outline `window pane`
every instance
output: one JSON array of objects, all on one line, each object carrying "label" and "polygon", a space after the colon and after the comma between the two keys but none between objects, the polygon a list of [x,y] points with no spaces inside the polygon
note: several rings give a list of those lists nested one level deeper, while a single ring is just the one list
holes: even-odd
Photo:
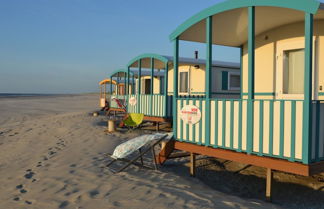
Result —
[{"label": "window pane", "polygon": [[230,77],[230,88],[240,88],[240,75],[235,75],[231,74]]},{"label": "window pane", "polygon": [[284,56],[283,87],[283,93],[288,94],[303,94],[304,92],[304,49],[298,49],[300,50],[296,50],[286,51],[284,52]]},{"label": "window pane", "polygon": [[180,92],[183,93],[187,93],[188,91],[188,72],[180,72]]}]

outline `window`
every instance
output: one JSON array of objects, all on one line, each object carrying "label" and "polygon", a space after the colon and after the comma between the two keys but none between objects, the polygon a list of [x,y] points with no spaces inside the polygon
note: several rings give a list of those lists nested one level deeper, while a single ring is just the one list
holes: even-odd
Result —
[{"label": "window", "polygon": [[180,93],[188,93],[189,86],[188,85],[188,72],[180,72]]},{"label": "window", "polygon": [[304,49],[298,49],[296,50],[290,50],[284,51],[283,56],[283,93],[286,94],[303,94],[304,92]]},{"label": "window", "polygon": [[230,71],[229,76],[229,90],[240,90],[241,81],[240,76],[240,74],[238,73],[231,73]]}]

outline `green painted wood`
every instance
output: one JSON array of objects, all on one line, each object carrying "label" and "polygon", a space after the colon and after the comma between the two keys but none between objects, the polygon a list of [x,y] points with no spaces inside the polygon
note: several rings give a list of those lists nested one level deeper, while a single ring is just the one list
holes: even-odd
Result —
[{"label": "green painted wood", "polygon": [[[257,96],[275,96],[275,93],[273,92],[255,92],[254,95]],[[242,93],[242,95],[247,96],[248,96],[248,93]]]},{"label": "green painted wood", "polygon": [[242,150],[242,124],[243,120],[242,122],[243,106],[242,108],[243,104],[243,102],[241,99],[239,102],[239,123],[238,138],[238,151],[241,152]]},{"label": "green painted wood", "polygon": [[229,0],[219,3],[200,12],[190,18],[180,25],[170,34],[169,39],[172,41],[180,37],[180,35],[191,27],[210,16],[212,16],[226,11],[233,10],[238,8],[242,8],[258,6],[262,6],[279,7],[292,9],[301,11],[313,14],[315,14],[319,8],[321,2],[314,0],[286,0],[282,1],[276,0]]},{"label": "green painted wood", "polygon": [[165,96],[164,100],[165,98],[164,103],[164,117],[165,117],[169,116],[167,115],[168,105],[167,106],[168,102],[168,69],[169,71],[168,65],[168,61],[165,65],[165,72],[164,87],[164,96]]},{"label": "green painted wood", "polygon": [[309,13],[305,13],[305,56],[304,89],[304,95],[303,118],[303,143],[302,160],[304,164],[309,164],[311,160],[311,149],[312,129],[311,131],[312,123],[312,103],[311,105],[312,97],[312,67],[313,37],[313,14]]},{"label": "green painted wood", "polygon": [[[115,77],[120,77],[121,73],[122,74],[126,75],[128,71],[127,69],[120,69],[116,70],[111,73],[110,72],[110,76]],[[131,74],[133,75],[132,71]]]},{"label": "green painted wood", "polygon": [[173,102],[173,123],[176,125],[173,125],[173,130],[174,136],[177,136],[177,117],[177,108],[178,90],[178,76],[179,58],[179,40],[177,37],[174,41],[174,67],[173,84],[174,93]]},{"label": "green painted wood", "polygon": [[223,129],[222,132],[222,147],[225,148],[226,146],[226,100],[223,100],[222,103],[222,128]]},{"label": "green painted wood", "polygon": [[151,84],[150,89],[151,101],[150,110],[150,114],[153,115],[153,109],[152,111],[153,106],[152,108],[153,104],[153,96],[151,95],[154,95],[154,58],[151,58]]},{"label": "green painted wood", "polygon": [[248,98],[250,99],[254,99],[254,91],[255,75],[255,7],[249,7],[248,10],[248,56]]},{"label": "green painted wood", "polygon": [[228,90],[228,71],[222,71],[222,90]]},{"label": "green painted wood", "polygon": [[206,68],[205,79],[206,83],[205,84],[206,94],[205,113],[206,111],[205,118],[205,145],[208,146],[210,145],[210,127],[211,129],[210,122],[210,104],[211,88],[212,68],[212,39],[213,33],[212,35],[213,27],[212,29],[213,21],[212,17],[207,17],[206,20]]},{"label": "green painted wood", "polygon": [[[184,141],[183,134],[184,131],[183,126],[183,120],[180,119],[180,131],[179,129],[180,133],[180,141]],[[183,105],[183,100],[180,100],[180,109],[182,109]]]},{"label": "green painted wood", "polygon": [[233,149],[233,140],[234,124],[234,101],[232,101],[234,100],[230,101],[230,148]]},{"label": "green painted wood", "polygon": [[149,59],[153,58],[160,61],[164,63],[166,63],[171,60],[167,59],[169,58],[158,54],[150,53],[144,53],[146,54],[142,54],[138,56],[137,56],[128,62],[127,66],[130,67],[131,67],[137,62],[140,60],[148,58]]},{"label": "green painted wood", "polygon": [[141,98],[142,100],[141,93],[141,73],[142,65],[142,61],[140,58],[138,61],[138,93],[137,91],[138,99],[137,103],[138,107],[138,110],[137,110],[139,114],[141,111]]},{"label": "green painted wood", "polygon": [[264,101],[260,101],[259,104],[260,105],[259,108],[259,155],[262,156],[263,154],[263,138],[264,122]]},{"label": "green painted wood", "polygon": [[295,151],[296,147],[295,146],[296,130],[296,101],[292,101],[291,106],[291,146],[290,151],[291,149],[291,155],[289,160],[292,161],[294,161],[295,157]]},{"label": "green painted wood", "polygon": [[255,7],[248,7],[248,101],[247,106],[248,104],[247,121],[247,152],[248,154],[252,153],[253,149],[253,140],[254,118],[254,110],[253,106],[254,106],[253,102],[254,98],[254,82],[255,76],[254,78],[255,64]]},{"label": "green painted wood", "polygon": [[215,95],[213,94],[220,95],[240,95],[240,93],[236,92],[211,92],[211,94],[212,94]]},{"label": "green painted wood", "polygon": [[315,162],[318,162],[319,160],[319,149],[320,145],[319,147],[320,137],[320,120],[321,112],[320,105],[320,101],[316,101],[316,121],[315,128],[316,126],[315,131],[316,129],[315,134]]},{"label": "green painted wood", "polygon": [[285,101],[280,101],[280,141],[279,152],[279,156],[282,157],[284,156],[284,134],[285,130],[284,129],[285,119],[284,115],[285,107]]},{"label": "green painted wood", "polygon": [[271,157],[273,154],[273,132],[274,116],[274,101],[272,100],[269,105],[270,106],[269,109],[270,107],[269,116],[269,153]]},{"label": "green painted wood", "polygon": [[240,97],[242,100],[243,96],[243,46],[240,46]]},{"label": "green painted wood", "polygon": [[135,92],[135,77],[133,74],[132,79],[132,91],[131,91],[134,96]]}]

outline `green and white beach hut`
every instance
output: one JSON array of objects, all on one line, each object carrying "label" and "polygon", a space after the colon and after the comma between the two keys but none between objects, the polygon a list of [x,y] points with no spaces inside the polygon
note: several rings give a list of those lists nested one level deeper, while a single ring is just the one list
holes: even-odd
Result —
[{"label": "green and white beach hut", "polygon": [[[179,52],[181,48],[181,41],[187,41],[205,43],[207,52],[206,67],[205,97],[201,100],[193,97],[182,98],[179,91],[174,91],[173,95],[175,148],[193,153],[202,154],[268,168],[268,176],[271,180],[271,169],[308,176],[324,170],[324,108],[324,49],[324,5],[315,0],[228,0],[204,10],[190,18],[182,24],[169,36],[174,45],[174,90],[179,88]],[[242,99],[229,99],[213,98],[212,93],[212,53],[222,53],[213,49],[213,45],[220,45],[241,48]]]},{"label": "green and white beach hut", "polygon": [[[127,66],[129,74],[128,75],[133,75],[135,78],[133,91],[128,90],[128,101],[127,105],[129,113],[143,113],[145,116],[145,120],[149,120],[159,122],[172,121],[172,108],[173,86],[173,57],[169,56],[164,56],[156,54],[143,54],[136,57],[129,62]],[[186,58],[179,58],[178,67],[179,65],[179,91],[182,97],[194,96],[198,98],[204,96],[205,92],[205,85],[203,85],[205,77],[205,60]],[[218,81],[213,87],[214,93],[215,96],[226,97],[240,97],[240,66],[238,63],[222,62],[213,62],[212,64],[213,78]],[[132,81],[132,77],[130,76],[128,81]]]}]

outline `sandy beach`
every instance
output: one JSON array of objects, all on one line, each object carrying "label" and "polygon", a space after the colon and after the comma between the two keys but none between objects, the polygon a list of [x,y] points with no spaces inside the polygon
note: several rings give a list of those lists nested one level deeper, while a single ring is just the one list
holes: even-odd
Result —
[{"label": "sandy beach", "polygon": [[[168,162],[159,171],[155,171],[131,167],[124,172],[117,174],[113,174],[104,167],[108,161],[104,154],[112,151],[119,144],[131,138],[149,131],[134,131],[127,134],[118,133],[109,135],[104,132],[107,120],[105,116],[93,117],[91,113],[98,110],[98,94],[86,95],[20,98],[0,98],[0,208],[40,208],[44,209],[61,208],[81,209],[118,208],[253,208],[324,208],[324,183],[318,181],[321,176],[311,177],[304,177],[281,173],[275,173],[274,198],[274,203],[268,203],[264,201],[264,169],[202,157],[198,162],[199,166],[197,178],[189,177],[187,164],[189,159],[180,159]],[[283,192],[283,188],[291,187],[291,193]]]}]

